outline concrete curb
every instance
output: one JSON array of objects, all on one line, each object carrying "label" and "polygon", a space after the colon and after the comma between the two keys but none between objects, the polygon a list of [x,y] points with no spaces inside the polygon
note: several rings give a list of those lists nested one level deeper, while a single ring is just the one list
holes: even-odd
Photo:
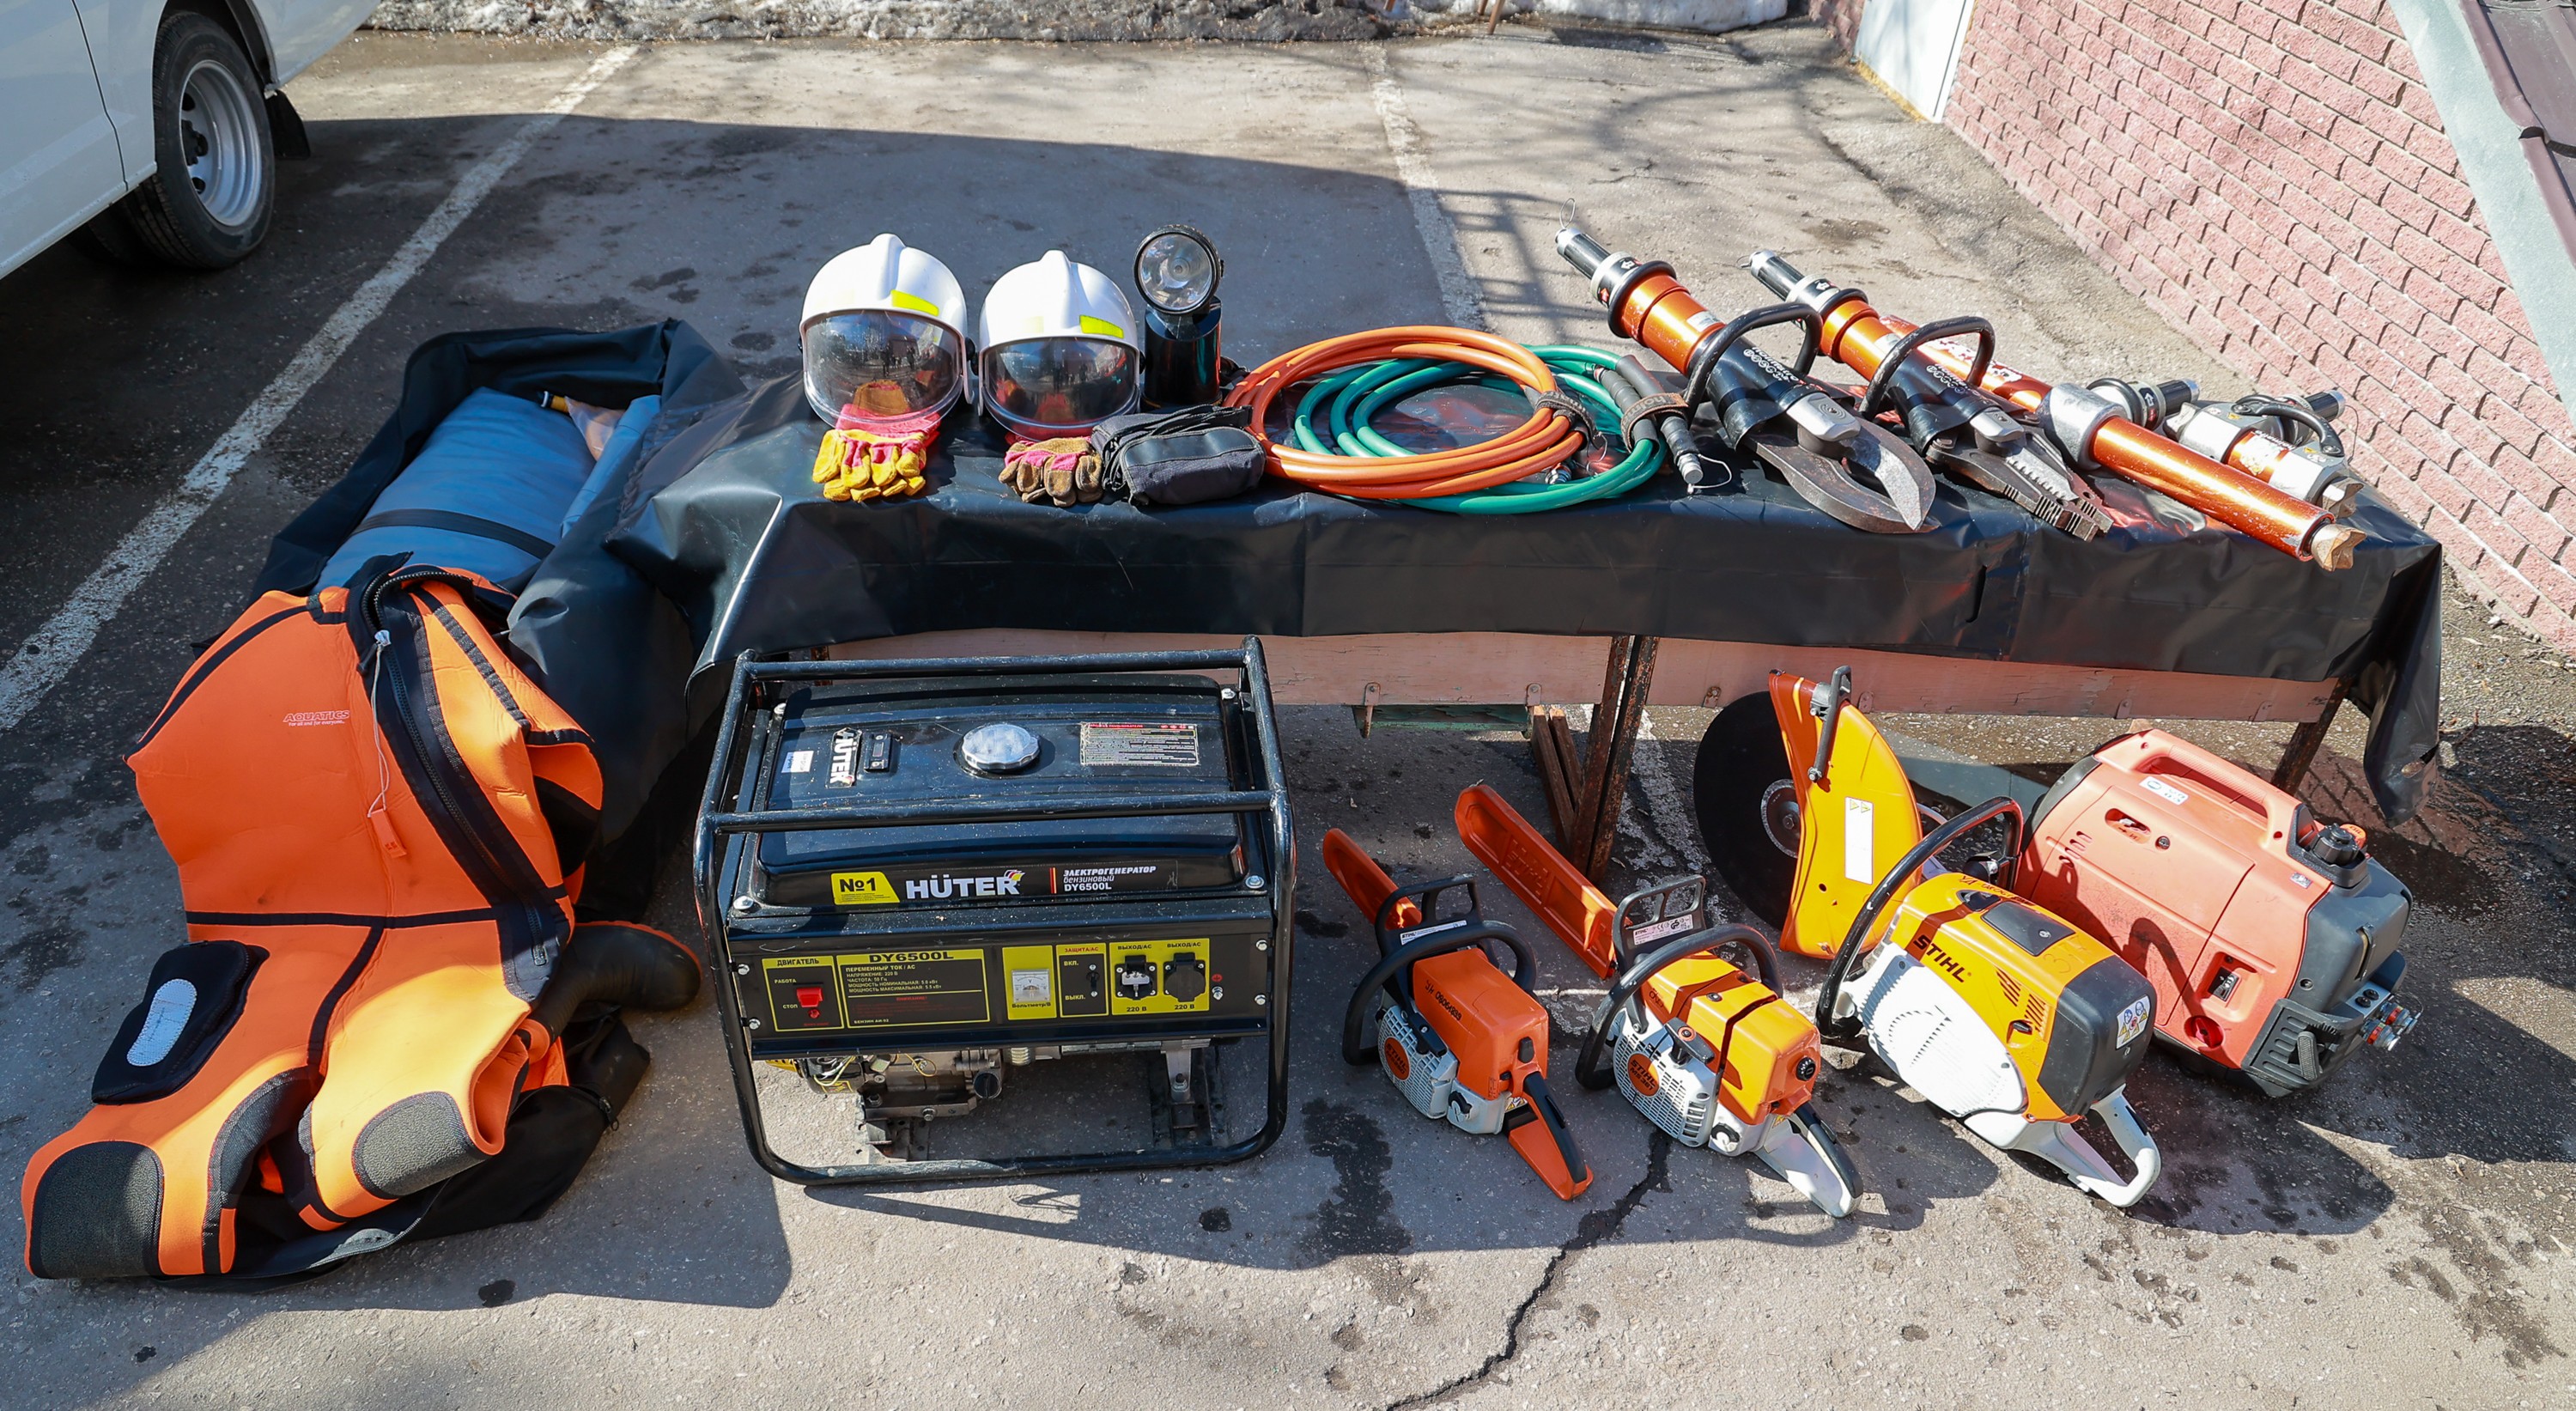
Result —
[{"label": "concrete curb", "polygon": [[[1266,42],[1370,40],[1466,22],[1483,0],[384,0],[366,24],[378,30],[505,34],[595,40],[839,37],[875,40],[1004,40],[1085,41],[1229,40]],[[1511,15],[1534,13],[1616,26],[1716,33],[1776,21],[1787,13],[1788,0],[1502,0]]]}]

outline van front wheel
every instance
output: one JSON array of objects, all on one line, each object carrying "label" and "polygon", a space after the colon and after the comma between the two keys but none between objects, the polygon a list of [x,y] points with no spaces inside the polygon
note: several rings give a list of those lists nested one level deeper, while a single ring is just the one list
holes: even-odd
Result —
[{"label": "van front wheel", "polygon": [[241,261],[264,239],[272,219],[276,180],[268,112],[250,63],[230,34],[204,15],[177,11],[164,18],[157,40],[154,67],[156,171],[119,205],[138,241],[159,259],[184,268],[219,269]]}]

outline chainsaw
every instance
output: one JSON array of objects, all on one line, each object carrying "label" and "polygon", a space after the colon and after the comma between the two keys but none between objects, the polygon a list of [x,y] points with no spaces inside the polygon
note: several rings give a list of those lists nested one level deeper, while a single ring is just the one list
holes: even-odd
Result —
[{"label": "chainsaw", "polygon": [[[2142,974],[2093,936],[2017,895],[2010,861],[1979,862],[1959,873],[1934,866],[1942,850],[1981,825],[2004,819],[2012,836],[2003,860],[2020,853],[2022,807],[2009,796],[1992,799],[1921,832],[1921,816],[1901,763],[1882,735],[1850,704],[1847,668],[1826,685],[1774,673],[1770,699],[1787,751],[1801,837],[1783,940],[1805,953],[1831,955],[1814,1014],[1825,1041],[1867,1047],[1905,1084],[1993,1146],[2038,1157],[2064,1173],[2076,1186],[2122,1208],[2139,1201],[2160,1175],[2161,1153],[2127,1101],[2125,1084],[2148,1050],[2155,994]],[[2134,1169],[2125,1178],[2074,1128],[2088,1112],[2099,1117]]]},{"label": "chainsaw", "polygon": [[[1321,840],[1324,863],[1355,904],[1371,918],[1381,957],[1358,985],[1345,1012],[1342,1054],[1352,1064],[1378,1063],[1417,1111],[1475,1135],[1501,1134],[1559,1197],[1571,1201],[1591,1185],[1590,1171],[1549,1092],[1546,1075],[1551,1028],[1547,1011],[1533,993],[1538,965],[1526,940],[1480,914],[1472,877],[1459,876],[1399,890],[1374,859],[1337,828]],[[1444,894],[1464,892],[1465,914],[1436,921]],[[1515,956],[1508,979],[1486,953],[1488,944],[1501,944]]]},{"label": "chainsaw", "polygon": [[[1595,1017],[1576,1069],[1578,1081],[1593,1091],[1616,1085],[1623,1097],[1674,1140],[1729,1155],[1753,1155],[1830,1216],[1848,1216],[1858,1200],[1859,1178],[1811,1102],[1822,1059],[1816,1027],[1781,997],[1772,948],[1748,927],[1709,928],[1704,878],[1693,877],[1641,890],[1615,906],[1494,790],[1479,784],[1462,793],[1454,811],[1462,842],[1596,973],[1613,982]],[[1751,970],[1720,955],[1730,947],[1749,959]]]},{"label": "chainsaw", "polygon": [[[1809,503],[1847,526],[1883,534],[1926,530],[1936,490],[1930,470],[1905,442],[1869,416],[1856,416],[1831,389],[1809,378],[1825,329],[1820,314],[1796,304],[1773,304],[1723,322],[1677,281],[1670,264],[1610,252],[1579,230],[1567,227],[1555,239],[1560,256],[1589,279],[1616,335],[1642,344],[1683,375],[1680,406],[1685,417],[1705,406],[1715,412],[1721,437],[1732,450],[1748,451],[1776,470]],[[1793,324],[1802,326],[1805,338],[1794,364],[1785,365],[1744,339],[1754,331]]]},{"label": "chainsaw", "polygon": [[2367,833],[2349,824],[2319,824],[2298,799],[2249,772],[2164,731],[2148,730],[2111,742],[2067,771],[2031,811],[2031,837],[2017,869],[2025,896],[2103,937],[2148,978],[2158,998],[2157,1033],[2176,1050],[2277,1096],[2311,1087],[2363,1048],[2394,1049],[2418,1018],[2395,999],[2407,965],[2400,949],[2412,905],[2408,889],[2367,853]]},{"label": "chainsaw", "polygon": [[[2052,441],[2016,416],[2013,406],[1979,387],[1995,353],[1996,333],[1990,321],[1973,315],[1933,321],[1900,336],[1880,336],[1884,327],[1865,327],[1865,317],[1844,324],[1826,353],[1869,379],[1856,413],[1865,419],[1893,411],[1909,443],[1932,465],[2017,504],[2040,520],[2080,539],[2096,539],[2113,523],[2095,490],[2079,475]],[[1861,297],[1857,291],[1826,290],[1806,278],[1777,253],[1763,249],[1745,263],[1765,285],[1811,306],[1821,319],[1833,306],[1821,300],[1836,294]],[[1964,379],[1921,353],[1928,345],[1967,335],[1978,341]]]}]

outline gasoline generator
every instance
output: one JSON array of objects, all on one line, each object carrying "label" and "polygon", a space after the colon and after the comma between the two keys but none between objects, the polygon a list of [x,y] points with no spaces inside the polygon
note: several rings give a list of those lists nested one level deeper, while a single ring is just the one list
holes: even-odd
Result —
[{"label": "gasoline generator", "polygon": [[[1218,1164],[1257,1155],[1285,1128],[1295,849],[1277,728],[1258,639],[1235,650],[957,661],[738,661],[721,725],[692,855],[697,899],[719,971],[717,997],[748,1142],[758,1163],[779,1178],[810,1185],[967,1179]],[[1002,1106],[1028,1066],[1078,1058],[1090,1073],[1138,1063],[1152,1119],[1109,1148],[942,1157],[925,1138],[930,1125]],[[805,1165],[773,1150],[760,1099],[763,1067],[792,1069],[815,1091],[858,1099],[851,1163]],[[1224,1108],[1225,1054],[1254,1058],[1266,1075],[1260,1127],[1238,1136]],[[1134,1099],[1124,1078],[1118,1092],[1072,1093],[1075,1107]],[[1048,1130],[1099,1131],[1080,1110]]]}]

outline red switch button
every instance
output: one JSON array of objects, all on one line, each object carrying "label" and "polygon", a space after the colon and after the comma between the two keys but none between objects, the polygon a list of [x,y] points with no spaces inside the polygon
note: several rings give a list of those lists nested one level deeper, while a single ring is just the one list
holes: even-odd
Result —
[{"label": "red switch button", "polygon": [[815,985],[798,987],[795,997],[797,1004],[804,1009],[808,1018],[819,1018],[824,995],[822,987]]}]

